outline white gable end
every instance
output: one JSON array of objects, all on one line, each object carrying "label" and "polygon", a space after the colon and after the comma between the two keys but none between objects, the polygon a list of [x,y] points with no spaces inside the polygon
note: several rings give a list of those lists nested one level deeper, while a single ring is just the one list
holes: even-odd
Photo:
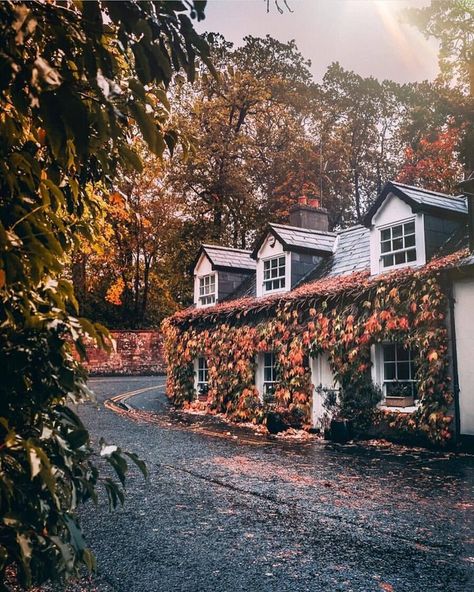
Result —
[{"label": "white gable end", "polygon": [[218,288],[217,283],[218,279],[217,275],[212,268],[212,264],[207,255],[203,252],[200,257],[194,269],[194,304],[199,307],[201,305],[199,297],[200,295],[200,278],[206,276],[213,274],[215,275],[216,289],[216,300],[217,298],[217,292]]},{"label": "white gable end", "polygon": [[[291,279],[291,253],[284,250],[283,244],[279,241],[269,232],[257,254],[256,283],[256,292],[257,296],[263,296],[272,293],[281,292],[285,292],[290,289]],[[272,259],[279,256],[285,256],[285,287],[281,289],[269,291],[265,291],[264,286],[264,262],[267,260]]]},{"label": "white gable end", "polygon": [[[422,213],[414,213],[411,207],[396,195],[390,193],[372,219],[372,224],[370,230],[370,248],[371,274],[373,275],[402,267],[423,265],[426,261],[426,256],[424,230],[424,217]],[[402,224],[408,225],[413,222],[414,224],[416,259],[399,263],[395,263],[390,266],[384,266],[382,259],[382,232],[385,228],[389,234],[390,228]],[[409,243],[405,240],[404,246]]]}]

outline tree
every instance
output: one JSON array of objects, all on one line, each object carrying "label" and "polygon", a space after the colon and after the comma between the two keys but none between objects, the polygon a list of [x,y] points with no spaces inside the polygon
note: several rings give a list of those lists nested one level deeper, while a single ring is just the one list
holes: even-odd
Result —
[{"label": "tree", "polygon": [[467,0],[431,0],[430,4],[424,7],[407,9],[406,14],[409,21],[420,29],[427,37],[431,36],[437,39],[439,43],[439,61],[441,73],[441,78],[449,84],[456,86],[462,93],[458,101],[458,108],[461,112],[463,117],[463,131],[459,145],[461,158],[465,165],[466,175],[472,173],[474,169],[474,5]]},{"label": "tree", "polygon": [[415,147],[408,146],[405,151],[405,160],[397,177],[398,181],[409,184],[418,185],[431,190],[451,194],[456,193],[459,182],[463,180],[463,167],[459,160],[458,149],[459,143],[460,129],[453,127],[420,138]]},{"label": "tree", "polygon": [[[205,226],[207,239],[237,247],[247,247],[253,240],[255,233],[266,221],[274,190],[281,184],[281,178],[276,178],[275,163],[290,159],[303,143],[309,141],[304,122],[307,88],[310,78],[308,63],[304,61],[293,42],[284,45],[268,36],[264,39],[246,37],[244,46],[235,50],[217,39],[219,79],[215,80],[203,75],[191,91],[186,87],[177,89],[184,112],[193,114],[181,124],[195,137],[198,149],[192,153],[186,162],[176,160],[170,178],[175,194],[180,195],[186,206],[185,214],[195,219],[196,226]],[[177,120],[181,122],[181,116],[178,112]]]},{"label": "tree", "polygon": [[[67,403],[83,401],[89,397],[85,374],[72,354],[74,348],[84,356],[84,339],[88,334],[103,344],[107,338],[103,328],[77,316],[77,303],[70,283],[63,278],[68,258],[81,237],[91,239],[116,173],[141,170],[140,156],[132,145],[131,130],[139,129],[152,152],[160,157],[167,146],[172,151],[180,139],[177,130],[168,129],[169,105],[166,92],[174,71],[183,70],[191,81],[195,76],[195,56],[208,63],[208,45],[195,32],[188,14],[202,20],[205,2],[93,1],[81,3],[67,0],[60,2],[4,2],[0,4],[0,295],[2,382],[0,388],[0,511],[0,574],[13,565],[23,586],[75,573],[81,564],[93,568],[93,556],[84,543],[75,512],[78,503],[97,496],[96,487],[101,480],[113,506],[124,494],[111,477],[100,477],[92,458],[93,450],[86,429]],[[101,453],[123,483],[127,466],[124,454],[114,446],[102,446]],[[144,467],[131,453],[128,457]]]},{"label": "tree", "polygon": [[336,224],[345,224],[352,221],[360,222],[365,211],[375,198],[386,180],[392,177],[398,166],[399,142],[399,131],[406,109],[407,88],[390,81],[381,82],[371,77],[365,78],[344,69],[337,63],[333,63],[329,67],[320,86],[315,89],[314,104],[315,135],[320,138],[322,153],[322,181],[324,201],[334,208],[332,215]]},{"label": "tree", "polygon": [[81,291],[81,313],[110,327],[139,328],[158,325],[164,317],[177,310],[177,305],[171,294],[176,292],[174,269],[169,259],[181,246],[175,239],[182,225],[179,200],[170,192],[166,190],[168,161],[150,154],[143,145],[139,150],[143,167],[142,171],[116,177],[114,183],[116,190],[108,196],[104,209],[104,216],[100,237],[91,244],[83,244],[75,256],[76,263],[81,265],[81,273],[75,277],[76,282],[83,282],[83,286],[75,285],[75,292]]}]

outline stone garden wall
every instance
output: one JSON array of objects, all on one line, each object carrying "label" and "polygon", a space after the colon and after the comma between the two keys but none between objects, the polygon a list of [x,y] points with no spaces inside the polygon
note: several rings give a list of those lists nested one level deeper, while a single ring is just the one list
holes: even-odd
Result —
[{"label": "stone garden wall", "polygon": [[160,332],[155,330],[115,330],[111,332],[114,348],[110,354],[92,345],[87,347],[87,351],[89,360],[85,365],[91,375],[153,375],[165,373],[162,345],[162,338]]}]

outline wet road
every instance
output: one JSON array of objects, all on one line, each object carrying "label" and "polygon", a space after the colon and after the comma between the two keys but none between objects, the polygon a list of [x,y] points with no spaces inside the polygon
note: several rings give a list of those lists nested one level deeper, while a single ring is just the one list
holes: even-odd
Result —
[{"label": "wet road", "polygon": [[163,420],[157,425],[135,422],[102,407],[85,406],[80,413],[92,434],[134,452],[146,460],[151,476],[146,483],[136,470],[129,480],[126,505],[110,514],[105,503],[87,506],[81,511],[83,527],[98,560],[99,572],[91,584],[80,589],[114,592],[327,591],[370,592],[465,591],[474,589],[473,506],[474,457],[355,446],[336,447],[319,442],[300,444],[255,439],[255,443],[205,435],[176,424],[168,415],[161,377],[121,379],[95,379],[90,382],[100,401],[115,394],[156,385],[156,390],[150,390],[132,399],[138,408],[159,411]]}]

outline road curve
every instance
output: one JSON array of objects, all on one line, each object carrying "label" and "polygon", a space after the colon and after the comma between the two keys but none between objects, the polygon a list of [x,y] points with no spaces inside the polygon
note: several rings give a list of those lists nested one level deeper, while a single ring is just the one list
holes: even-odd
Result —
[{"label": "road curve", "polygon": [[[163,392],[164,378],[135,378],[95,379],[90,382],[98,397],[99,406],[86,405],[79,411],[94,439],[104,438],[140,455],[147,462],[151,477],[145,482],[135,470],[128,479],[126,506],[110,514],[103,499],[97,508],[90,504],[81,510],[83,527],[98,560],[99,572],[92,580],[85,579],[68,590],[119,592],[311,591],[394,592],[462,592],[472,589],[472,491],[474,467],[473,457],[407,451],[400,448],[334,447],[318,442],[303,446],[285,443],[262,443],[258,446],[232,438],[216,438],[173,424]],[[157,411],[163,419],[158,425],[131,420],[103,406],[103,401],[126,393],[125,402],[145,411]]]}]

